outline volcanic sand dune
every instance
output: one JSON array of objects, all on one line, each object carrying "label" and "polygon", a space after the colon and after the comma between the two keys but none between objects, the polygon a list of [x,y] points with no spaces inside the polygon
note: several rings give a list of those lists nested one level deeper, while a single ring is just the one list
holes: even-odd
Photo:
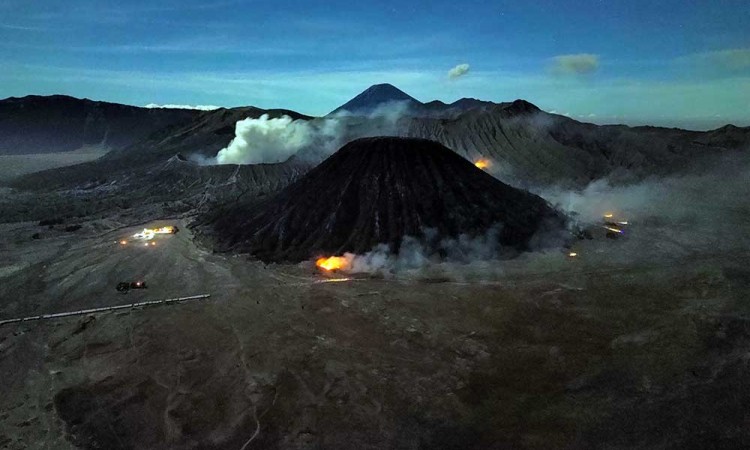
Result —
[{"label": "volcanic sand dune", "polygon": [[265,261],[301,261],[322,253],[365,252],[380,244],[387,244],[395,253],[406,236],[423,237],[428,229],[434,230],[440,238],[481,235],[496,226],[500,244],[520,250],[527,249],[537,233],[553,232],[563,227],[564,218],[539,197],[504,184],[438,143],[422,139],[380,137],[359,139],[348,144],[303,177],[263,203],[249,203],[222,209],[208,231],[219,243],[219,247],[249,252]]}]

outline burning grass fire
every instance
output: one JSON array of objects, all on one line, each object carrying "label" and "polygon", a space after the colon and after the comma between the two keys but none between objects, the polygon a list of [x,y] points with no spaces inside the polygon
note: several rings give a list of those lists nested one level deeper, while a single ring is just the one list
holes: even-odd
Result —
[{"label": "burning grass fire", "polygon": [[328,258],[324,257],[318,258],[316,261],[316,266],[326,271],[348,270],[349,266],[349,261],[344,257],[333,256]]},{"label": "burning grass fire", "polygon": [[484,170],[488,169],[492,164],[490,160],[483,158],[479,158],[481,159],[476,160],[474,164],[477,168]]}]

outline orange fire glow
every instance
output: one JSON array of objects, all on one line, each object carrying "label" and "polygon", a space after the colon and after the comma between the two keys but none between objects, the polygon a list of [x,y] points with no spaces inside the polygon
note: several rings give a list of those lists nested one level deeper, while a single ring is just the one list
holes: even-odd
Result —
[{"label": "orange fire glow", "polygon": [[145,240],[149,240],[153,239],[155,235],[160,234],[175,234],[175,227],[171,226],[164,226],[164,227],[152,229],[145,228],[140,232],[133,235],[136,238]]},{"label": "orange fire glow", "polygon": [[328,258],[322,257],[316,260],[316,266],[322,269],[329,271],[347,269],[349,264],[346,258],[342,257],[333,256]]},{"label": "orange fire glow", "polygon": [[490,160],[483,158],[476,160],[474,164],[478,168],[484,170],[488,169],[492,164]]}]

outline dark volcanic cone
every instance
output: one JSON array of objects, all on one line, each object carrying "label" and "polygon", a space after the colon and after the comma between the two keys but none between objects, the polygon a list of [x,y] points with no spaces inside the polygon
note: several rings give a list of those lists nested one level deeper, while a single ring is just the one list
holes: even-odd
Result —
[{"label": "dark volcanic cone", "polygon": [[381,137],[361,139],[349,143],[299,180],[260,204],[235,206],[216,215],[211,223],[220,249],[248,252],[265,261],[300,261],[321,255],[340,254],[344,252],[365,253],[381,242],[396,252],[405,236],[424,237],[425,229],[435,229],[441,238],[480,235],[497,226],[501,227],[498,238],[501,244],[521,250],[527,249],[533,236],[543,229],[560,229],[565,220],[541,198],[527,192],[510,187],[487,174],[449,149],[433,141],[418,139]]}]

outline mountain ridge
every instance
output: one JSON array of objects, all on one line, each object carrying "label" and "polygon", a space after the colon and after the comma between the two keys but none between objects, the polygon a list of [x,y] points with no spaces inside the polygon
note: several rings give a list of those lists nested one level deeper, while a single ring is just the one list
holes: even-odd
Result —
[{"label": "mountain ridge", "polygon": [[23,154],[67,152],[89,146],[107,150],[119,148],[132,144],[156,131],[175,124],[184,123],[199,115],[201,111],[169,109],[153,109],[77,98],[65,95],[41,96],[32,95],[23,97],[10,97],[0,101],[0,154]]}]

